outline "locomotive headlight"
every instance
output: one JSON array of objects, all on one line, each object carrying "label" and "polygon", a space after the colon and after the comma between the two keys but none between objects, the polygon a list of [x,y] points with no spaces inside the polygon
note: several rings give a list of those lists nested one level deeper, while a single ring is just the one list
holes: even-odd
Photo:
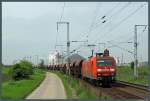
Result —
[{"label": "locomotive headlight", "polygon": [[97,69],[97,72],[102,72],[102,69]]},{"label": "locomotive headlight", "polygon": [[114,72],[116,70],[113,68],[109,70],[112,72]]}]

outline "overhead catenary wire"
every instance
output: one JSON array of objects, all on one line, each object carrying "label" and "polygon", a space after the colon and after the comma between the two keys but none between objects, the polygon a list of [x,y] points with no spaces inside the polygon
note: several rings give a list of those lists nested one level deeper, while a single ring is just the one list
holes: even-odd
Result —
[{"label": "overhead catenary wire", "polygon": [[[146,26],[140,33],[137,33],[137,34],[140,39],[142,35],[147,35],[145,34],[144,34],[147,30]],[[121,49],[122,50],[127,51],[129,50],[129,46],[128,49],[128,50],[122,47],[117,47],[121,45],[119,44],[117,45],[116,43],[116,46],[114,45],[108,47],[116,47]],[[133,35],[132,37],[127,40],[131,40],[132,39],[133,41],[134,37]],[[130,53],[131,52],[135,53],[134,52],[131,48]],[[136,57],[139,58],[140,58],[140,56],[142,57],[142,55],[141,55]],[[142,45],[140,46],[138,47],[140,47],[144,46]],[[140,48],[138,49],[142,49],[144,48]],[[140,36],[139,37],[139,35],[140,35]],[[111,43],[112,43],[112,42],[111,41]],[[139,43],[138,44],[139,46]],[[132,45],[133,45],[133,44],[132,43]],[[131,50],[132,50],[133,51],[131,51]],[[128,52],[128,53],[129,53],[129,52]]]},{"label": "overhead catenary wire", "polygon": [[[105,15],[100,18],[102,19],[104,19],[108,14],[112,13],[113,10],[117,7],[119,7],[117,6],[121,4],[119,3],[121,2],[117,3],[114,7],[104,14]],[[90,30],[88,34],[90,34],[94,26],[94,24],[97,24],[95,23],[94,22],[96,18],[95,16],[93,19],[93,21],[89,29]],[[101,17],[97,17],[99,18]],[[96,9],[96,11],[97,11],[97,10]],[[97,12],[97,14],[98,14],[98,13]],[[104,21],[104,23],[105,23],[105,22]],[[87,34],[87,36],[88,36],[88,35]]]},{"label": "overhead catenary wire", "polygon": [[[87,33],[90,33],[93,26],[95,22],[95,19],[96,19],[101,4],[102,5],[102,3],[98,3],[94,11],[94,14],[93,14],[94,15],[91,23],[89,27],[89,30],[88,31],[82,34],[79,36],[76,37],[81,40],[81,38],[83,38],[84,36],[86,36],[86,38],[88,38],[88,36]],[[80,47],[81,45],[78,47],[72,50],[79,50],[81,47]],[[88,39],[87,39],[87,42],[88,42]],[[82,37],[80,38],[80,37]],[[76,39],[76,38],[75,38]]]},{"label": "overhead catenary wire", "polygon": [[[122,37],[132,34],[131,33],[130,31],[129,33],[118,37],[108,41],[115,41],[115,39],[121,39],[122,41]],[[132,40],[133,42],[134,36],[133,34],[132,36],[125,41],[126,42],[131,41]],[[145,28],[142,30],[143,31],[137,34],[140,35],[144,33],[146,31],[147,27],[146,25]],[[134,30],[133,33],[134,35]]]},{"label": "overhead catenary wire", "polygon": [[[95,22],[95,20],[97,16],[99,10],[98,9],[99,5],[97,5],[97,6],[94,13],[95,13],[95,15],[92,20],[92,22],[89,29],[89,33],[90,33]],[[88,36],[88,35],[87,34],[87,36]]]},{"label": "overhead catenary wire", "polygon": [[[134,31],[131,32],[131,33],[129,32],[128,34],[124,34],[118,37],[117,37],[114,39],[113,40],[122,38],[123,37],[131,34],[133,32],[134,34]],[[131,29],[133,30],[133,28]]]},{"label": "overhead catenary wire", "polygon": [[[120,21],[117,25],[110,30],[109,31],[111,31],[115,29],[116,28],[126,20],[133,15],[145,5],[146,4],[142,4],[141,6],[140,4],[140,8],[139,6],[135,11],[131,13],[126,17]],[[97,40],[95,40],[94,42],[95,44]],[[105,32],[104,36],[106,34]],[[109,33],[110,32],[108,32],[108,33]],[[80,45],[80,47],[81,47],[81,46]]]},{"label": "overhead catenary wire", "polygon": [[[83,34],[85,35],[83,37],[86,35],[87,36],[89,36],[93,30],[94,28],[94,23],[95,25],[97,24],[93,22],[90,27],[88,32]],[[104,18],[104,16],[107,17],[105,16],[111,13],[109,12],[111,12],[117,7],[119,7],[117,6],[121,3],[117,3],[114,7],[104,14],[105,15],[101,17]],[[106,21],[102,22],[105,23],[105,22]],[[99,16],[98,18],[100,18]],[[96,9],[96,11],[97,11],[97,10]]]},{"label": "overhead catenary wire", "polygon": [[[136,10],[136,11],[130,14],[131,15],[137,12],[139,10]],[[125,22],[123,20],[127,20],[125,18],[122,20],[120,21]],[[129,16],[130,18],[129,14],[126,18],[128,19]],[[81,45],[80,47],[76,49],[76,50],[80,49]],[[142,8],[142,7],[143,6],[139,7]],[[119,25],[121,24],[119,23],[118,23]],[[113,29],[112,27],[111,31]]]},{"label": "overhead catenary wire", "polygon": [[[113,43],[112,41],[106,41],[111,44],[113,45],[109,46],[108,47],[108,48],[112,47],[116,47],[121,49],[132,54],[134,54],[133,50],[129,50],[125,48],[119,46],[120,43],[119,42],[114,44]],[[129,38],[124,42],[127,42],[135,37],[133,36]],[[143,34],[146,30],[146,26],[142,32],[137,35],[139,35]],[[132,41],[132,43],[133,43],[133,42]]]},{"label": "overhead catenary wire", "polygon": [[131,31],[133,32],[128,32],[127,34],[125,33],[119,36],[114,38],[115,39],[108,40],[111,41],[112,41],[120,39],[128,35],[129,35],[135,31]]},{"label": "overhead catenary wire", "polygon": [[[99,11],[100,6],[101,8],[102,3],[98,3],[94,11],[94,14],[92,15],[94,15],[91,23],[88,29],[90,29],[86,32],[85,32],[79,36],[76,37],[79,39],[80,39],[80,36],[82,38],[89,35],[86,34],[89,33],[90,33],[93,26],[95,22],[95,20]],[[76,38],[75,37],[75,39],[76,39]]]},{"label": "overhead catenary wire", "polygon": [[[122,41],[122,37],[129,35],[132,33],[134,34],[134,30],[133,32],[129,32],[128,34],[124,34],[124,35],[118,37],[111,40],[109,41],[115,41],[115,39],[121,39]],[[141,33],[138,33],[138,35],[140,35],[144,32],[146,31],[147,27],[146,25],[145,27]],[[131,36],[131,37],[126,40],[126,42],[129,41],[134,38],[134,35]]]},{"label": "overhead catenary wire", "polygon": [[[90,32],[87,34],[88,37],[91,34],[92,31],[96,30],[98,28],[102,27],[101,29],[104,29],[107,28],[107,26],[109,23],[107,23],[108,22],[108,18],[111,19],[113,16],[120,14],[126,8],[131,4],[131,2],[129,2],[122,7],[121,7],[121,9],[117,10],[117,12],[114,13],[110,17],[108,15],[110,11],[112,12],[113,10],[116,9],[117,6],[120,4],[120,3],[117,4],[113,7],[113,9],[110,10],[106,13],[107,14],[107,16],[105,15],[105,17],[107,17],[107,19],[104,20],[103,22],[100,22],[100,23],[103,23],[103,24],[101,24],[101,26],[97,24],[95,24],[96,25],[95,28],[93,24],[93,27],[91,29]],[[104,25],[104,23],[107,23],[107,24]],[[109,22],[110,22],[110,21]],[[103,25],[104,25],[104,26]],[[103,26],[103,27],[102,27]],[[86,35],[86,34],[85,34]]]},{"label": "overhead catenary wire", "polygon": [[[143,8],[145,4],[140,5],[140,7],[137,8],[136,10],[135,10],[123,19],[117,25],[113,26],[114,27],[109,30],[106,33],[103,34],[103,36],[100,37],[104,37],[104,35],[106,35],[106,33],[107,33],[108,36],[108,33],[112,32],[114,29],[118,28],[125,21],[130,18],[130,17],[133,16],[137,11],[139,11],[141,8]],[[94,44],[95,42],[98,41],[99,37],[97,38],[97,40],[94,41]],[[109,34],[110,35],[110,34]],[[106,37],[106,36],[105,36]]]},{"label": "overhead catenary wire", "polygon": [[[99,8],[96,7],[95,11],[95,17],[94,15],[93,20],[91,24],[88,32],[83,34],[83,35],[80,36],[84,37],[85,35],[87,38],[93,29],[92,28],[94,25],[95,18],[97,17],[97,13],[96,12],[98,12],[97,9]],[[105,14],[106,15],[110,14],[110,12],[111,12],[121,3],[117,3],[114,7]],[[98,6],[99,6],[99,5],[98,4]]]},{"label": "overhead catenary wire", "polygon": [[[93,31],[96,30],[97,28],[100,28],[103,25],[102,23],[107,23],[107,24],[105,24],[102,29],[107,28],[107,26],[109,23],[107,23],[109,21],[110,22],[110,19],[112,19],[114,16],[118,15],[126,8],[131,4],[130,2],[124,5],[121,9],[119,9],[118,11],[112,14],[110,17],[109,16],[106,16],[105,20],[103,22],[101,21],[96,24],[95,24],[95,27],[93,27],[93,29],[92,29]],[[118,4],[116,5],[117,6]],[[100,26],[100,25],[102,25]],[[115,7],[116,8],[116,7]],[[109,20],[108,20],[109,19]]]},{"label": "overhead catenary wire", "polygon": [[107,48],[114,47],[118,47],[119,48],[132,54],[135,54],[133,52],[125,48],[121,47],[118,45],[114,44],[109,41],[106,41],[109,43],[113,45],[114,46],[110,46]]},{"label": "overhead catenary wire", "polygon": [[[90,27],[89,32],[87,32],[88,34],[85,33],[83,37],[86,35],[88,37],[89,34],[91,33],[93,25],[94,25],[94,18],[93,20]],[[109,12],[114,10],[119,4],[120,3],[116,4],[117,5],[112,8],[114,9],[109,10],[106,14],[106,15],[110,13]],[[81,46],[80,46],[76,49],[80,49]],[[97,16],[93,17],[96,18],[96,17]],[[96,11],[96,10],[95,9],[95,11]]]},{"label": "overhead catenary wire", "polygon": [[[105,14],[106,18],[107,19],[113,18],[112,17],[117,15],[117,16],[125,9],[132,4],[130,3],[132,2],[129,2],[122,7],[120,8],[122,9],[120,9],[116,12],[111,15],[110,17],[106,15]],[[121,4],[120,3],[116,4],[116,5],[111,11],[110,9],[111,12],[107,14],[110,14],[113,10],[114,9],[117,7],[119,7],[117,6]],[[102,23],[100,22],[96,24],[96,28],[98,25],[98,24]]]},{"label": "overhead catenary wire", "polygon": [[110,15],[113,11],[115,9],[120,5],[120,2],[119,2],[107,12],[105,14],[102,18],[105,16]]}]

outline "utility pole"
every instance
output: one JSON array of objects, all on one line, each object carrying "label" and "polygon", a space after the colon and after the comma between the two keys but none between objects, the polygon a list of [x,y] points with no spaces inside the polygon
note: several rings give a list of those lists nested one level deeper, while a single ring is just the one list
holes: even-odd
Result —
[{"label": "utility pole", "polygon": [[29,61],[32,62],[31,60],[31,56],[29,56]]},{"label": "utility pole", "polygon": [[123,66],[123,54],[122,52],[121,62],[121,66]]},{"label": "utility pole", "polygon": [[134,77],[137,78],[137,25],[135,25],[135,29],[134,42]]},{"label": "utility pole", "polygon": [[120,62],[119,57],[117,57],[118,65],[119,66],[120,66]]},{"label": "utility pole", "polygon": [[91,58],[93,56],[94,50],[93,48],[97,45],[93,44],[88,44],[87,47],[92,47],[92,48],[91,52],[92,50]]},{"label": "utility pole", "polygon": [[39,60],[38,55],[36,55],[37,59],[37,65],[38,67]]},{"label": "utility pole", "polygon": [[138,78],[138,71],[137,67],[138,63],[137,54],[137,27],[142,26],[140,27],[145,27],[146,30],[147,25],[135,25],[135,27],[134,25],[135,29],[134,42],[134,77],[137,78]]},{"label": "utility pole", "polygon": [[70,46],[69,33],[69,22],[57,22],[57,32],[58,30],[58,24],[67,24],[67,57],[68,55],[67,62],[68,62],[67,65],[68,74],[70,75],[70,58],[69,60],[70,52]]},{"label": "utility pole", "polygon": [[61,60],[61,64],[63,64],[63,53],[62,51]]},{"label": "utility pole", "polygon": [[70,57],[70,46],[69,33],[69,22],[67,22],[67,51],[68,59],[67,57],[68,61],[68,66],[69,74],[70,76],[70,60],[69,55]]}]

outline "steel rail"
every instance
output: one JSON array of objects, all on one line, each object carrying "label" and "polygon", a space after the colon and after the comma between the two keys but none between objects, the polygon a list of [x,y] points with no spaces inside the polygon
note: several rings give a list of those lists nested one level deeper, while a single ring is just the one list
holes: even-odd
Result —
[{"label": "steel rail", "polygon": [[117,80],[116,83],[122,84],[128,86],[133,87],[139,89],[145,90],[148,91],[148,86],[143,85],[139,84],[132,83],[124,81]]}]

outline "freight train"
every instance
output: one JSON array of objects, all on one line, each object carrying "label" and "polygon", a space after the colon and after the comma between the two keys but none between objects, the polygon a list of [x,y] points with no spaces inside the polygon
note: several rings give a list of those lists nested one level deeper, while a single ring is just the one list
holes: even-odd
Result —
[{"label": "freight train", "polygon": [[[109,50],[105,49],[103,53],[96,53],[96,56],[92,56],[92,57],[88,59],[90,60],[80,59],[72,61],[69,65],[70,69],[70,75],[77,78],[82,78],[83,80],[87,80],[91,82],[96,85],[109,86],[114,82],[115,82],[116,74],[116,62],[115,58],[109,55]],[[48,69],[52,70],[56,70],[61,71],[65,73],[67,73],[68,67],[67,69],[67,64],[62,64],[58,65],[52,65],[48,66]]]}]

